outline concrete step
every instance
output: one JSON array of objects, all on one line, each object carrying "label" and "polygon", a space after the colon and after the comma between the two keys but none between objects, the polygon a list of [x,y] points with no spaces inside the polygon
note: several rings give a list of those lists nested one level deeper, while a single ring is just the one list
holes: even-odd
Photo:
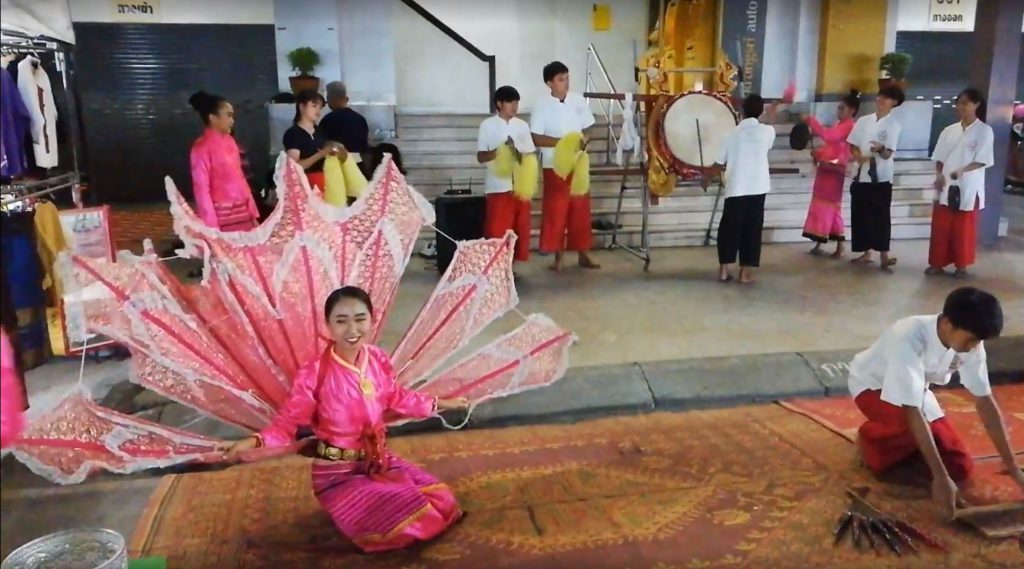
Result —
[{"label": "concrete step", "polygon": [[[688,211],[703,211],[712,209],[715,199],[715,194],[695,194],[682,196],[672,196],[660,199],[658,205],[651,205],[651,212],[669,209],[680,209]],[[811,193],[778,193],[773,191],[766,197],[766,207],[777,209],[792,209],[806,212],[811,200]],[[930,207],[931,201],[930,197],[915,189],[894,190],[893,204],[902,203],[917,203],[926,204]],[[591,195],[591,206],[593,210],[601,209],[614,211],[618,202],[618,194],[606,194]],[[623,198],[623,207],[639,211],[641,206],[639,196],[627,194]],[[534,209],[540,208],[540,198],[535,198]],[[845,196],[845,202],[849,203],[849,198]]]},{"label": "concrete step", "polygon": [[[428,186],[448,187],[452,182],[458,187],[464,187],[471,179],[474,187],[482,187],[486,172],[485,166],[476,164],[462,166],[454,165],[420,165],[409,168],[407,179],[413,186],[428,195],[435,195],[428,190]],[[927,188],[934,178],[932,163],[924,161],[903,161],[897,163],[896,186],[914,185]],[[777,174],[772,176],[773,188],[780,184],[796,183],[795,180],[813,180],[813,167],[811,163],[797,164],[788,164],[780,163],[774,165],[783,167],[798,168],[798,174]],[[606,175],[601,173],[601,168],[596,168],[591,174],[592,184],[607,181],[619,182],[622,175]],[[634,175],[628,178],[635,185],[639,178]]]},{"label": "concrete step", "polygon": [[[649,232],[650,244],[651,248],[691,246],[703,246],[709,220],[705,219],[669,226],[652,227]],[[765,223],[763,235],[763,243],[795,243],[808,241],[802,236],[804,218],[794,220],[782,220]],[[892,216],[892,240],[919,239],[927,239],[930,235],[930,217],[917,216],[907,217]],[[639,225],[625,225],[618,232],[618,244],[633,247],[640,247],[641,229]],[[595,249],[607,248],[611,243],[612,231],[595,231],[594,236]],[[435,231],[426,227],[420,234],[417,250],[428,241],[436,239]],[[539,228],[532,228],[531,233],[531,250],[538,251],[539,241]],[[717,227],[717,217],[712,227],[712,238]],[[847,234],[849,237],[849,225],[847,225]]]},{"label": "concrete step", "polygon": [[[699,209],[675,206],[667,207],[658,206],[651,209],[648,219],[649,225],[653,228],[684,226],[693,223],[706,223],[711,215],[711,204]],[[781,224],[799,223],[802,227],[807,215],[807,204],[796,207],[774,204],[766,204],[765,215],[765,223],[770,226]],[[894,217],[907,218],[923,218],[930,219],[932,208],[932,202],[897,202],[892,205],[891,212]],[[618,223],[625,228],[641,226],[642,214],[639,206],[625,208]],[[592,217],[614,220],[615,208],[593,208]],[[532,226],[539,228],[542,212],[536,209],[532,214],[533,221]],[[844,219],[849,219],[850,215],[849,206],[845,206],[843,210]],[[717,220],[721,214],[720,208],[715,214]]]},{"label": "concrete step", "polygon": [[[426,144],[415,144],[412,149],[401,148],[402,152],[403,164],[410,169],[427,166],[458,166],[473,167],[478,165],[475,156],[476,148],[475,141],[463,143],[463,148],[457,151],[451,149],[452,145],[446,142],[444,146],[437,147]],[[798,151],[787,148],[778,148],[770,151],[769,156],[770,163],[775,166],[784,167],[799,167],[803,170],[810,171],[813,162],[808,151]],[[607,145],[607,140],[594,140],[592,146],[588,146],[592,165],[613,164],[608,160]],[[714,160],[709,157],[709,164]],[[614,159],[614,151],[611,158]]]}]

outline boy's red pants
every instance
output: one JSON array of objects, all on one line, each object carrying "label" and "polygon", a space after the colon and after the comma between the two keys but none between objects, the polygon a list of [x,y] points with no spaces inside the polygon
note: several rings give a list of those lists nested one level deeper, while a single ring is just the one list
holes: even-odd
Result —
[{"label": "boy's red pants", "polygon": [[[865,464],[876,474],[880,474],[918,454],[919,450],[906,418],[905,408],[881,401],[881,390],[867,390],[856,396],[855,403],[868,420],[859,429],[859,443]],[[969,479],[973,469],[973,459],[952,425],[946,417],[930,422],[930,427],[941,459],[950,477],[954,482],[961,483]]]}]

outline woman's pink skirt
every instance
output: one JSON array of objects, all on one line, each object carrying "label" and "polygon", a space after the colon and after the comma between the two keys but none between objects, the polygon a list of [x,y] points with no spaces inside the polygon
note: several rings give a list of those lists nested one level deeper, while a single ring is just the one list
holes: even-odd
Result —
[{"label": "woman's pink skirt", "polygon": [[830,240],[835,241],[845,241],[845,225],[842,213],[842,201],[845,179],[845,170],[822,164],[817,171],[814,183],[812,196],[803,231],[803,236],[819,243],[824,243]]},{"label": "woman's pink skirt", "polygon": [[312,469],[312,482],[315,495],[341,532],[365,552],[369,553],[400,549],[417,542],[427,541],[435,538],[460,519],[462,513],[451,490],[431,474],[397,457],[391,457],[389,470],[382,475],[384,479],[372,478],[366,475],[364,463],[314,461]]}]

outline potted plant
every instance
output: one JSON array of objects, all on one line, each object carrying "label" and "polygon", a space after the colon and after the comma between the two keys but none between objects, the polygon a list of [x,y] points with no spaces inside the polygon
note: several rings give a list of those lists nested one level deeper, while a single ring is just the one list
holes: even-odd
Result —
[{"label": "potted plant", "polygon": [[894,84],[905,90],[907,86],[906,78],[912,63],[912,57],[909,53],[891,52],[881,56],[879,70],[885,73],[884,77],[878,80],[879,89],[883,88],[889,85]]},{"label": "potted plant", "polygon": [[320,79],[312,74],[313,72],[320,63],[320,56],[312,47],[300,47],[288,52],[287,57],[290,65],[297,75],[289,78],[290,85],[294,95],[305,90],[315,90],[319,89],[320,83]]}]

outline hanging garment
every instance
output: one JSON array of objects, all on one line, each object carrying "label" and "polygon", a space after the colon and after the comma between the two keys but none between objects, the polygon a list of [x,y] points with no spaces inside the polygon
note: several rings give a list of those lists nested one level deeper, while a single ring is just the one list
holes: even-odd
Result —
[{"label": "hanging garment", "polygon": [[0,244],[6,279],[3,285],[10,296],[11,304],[16,316],[16,329],[10,331],[17,334],[17,344],[24,371],[42,364],[47,356],[48,337],[47,333],[44,290],[42,286],[43,274],[35,241],[34,216],[33,212],[18,212],[4,215],[0,228]]},{"label": "hanging garment", "polygon": [[31,117],[18,91],[17,84],[6,69],[0,69],[0,149],[2,149],[2,160],[0,160],[0,176],[7,177],[15,177],[21,175],[27,168],[24,143],[26,135],[30,128]]},{"label": "hanging garment", "polygon": [[52,168],[58,166],[58,144],[56,132],[57,112],[49,77],[39,60],[29,55],[18,64],[18,72],[17,85],[23,101],[29,112],[31,120],[31,130],[34,154],[36,165],[41,168]]},{"label": "hanging garment", "polygon": [[50,202],[42,202],[36,205],[35,211],[34,222],[38,252],[43,271],[43,278],[42,285],[45,290],[53,287],[55,298],[59,299],[61,295],[61,289],[59,280],[56,276],[54,266],[59,254],[67,248],[67,244],[61,224],[59,212],[56,206]]}]

